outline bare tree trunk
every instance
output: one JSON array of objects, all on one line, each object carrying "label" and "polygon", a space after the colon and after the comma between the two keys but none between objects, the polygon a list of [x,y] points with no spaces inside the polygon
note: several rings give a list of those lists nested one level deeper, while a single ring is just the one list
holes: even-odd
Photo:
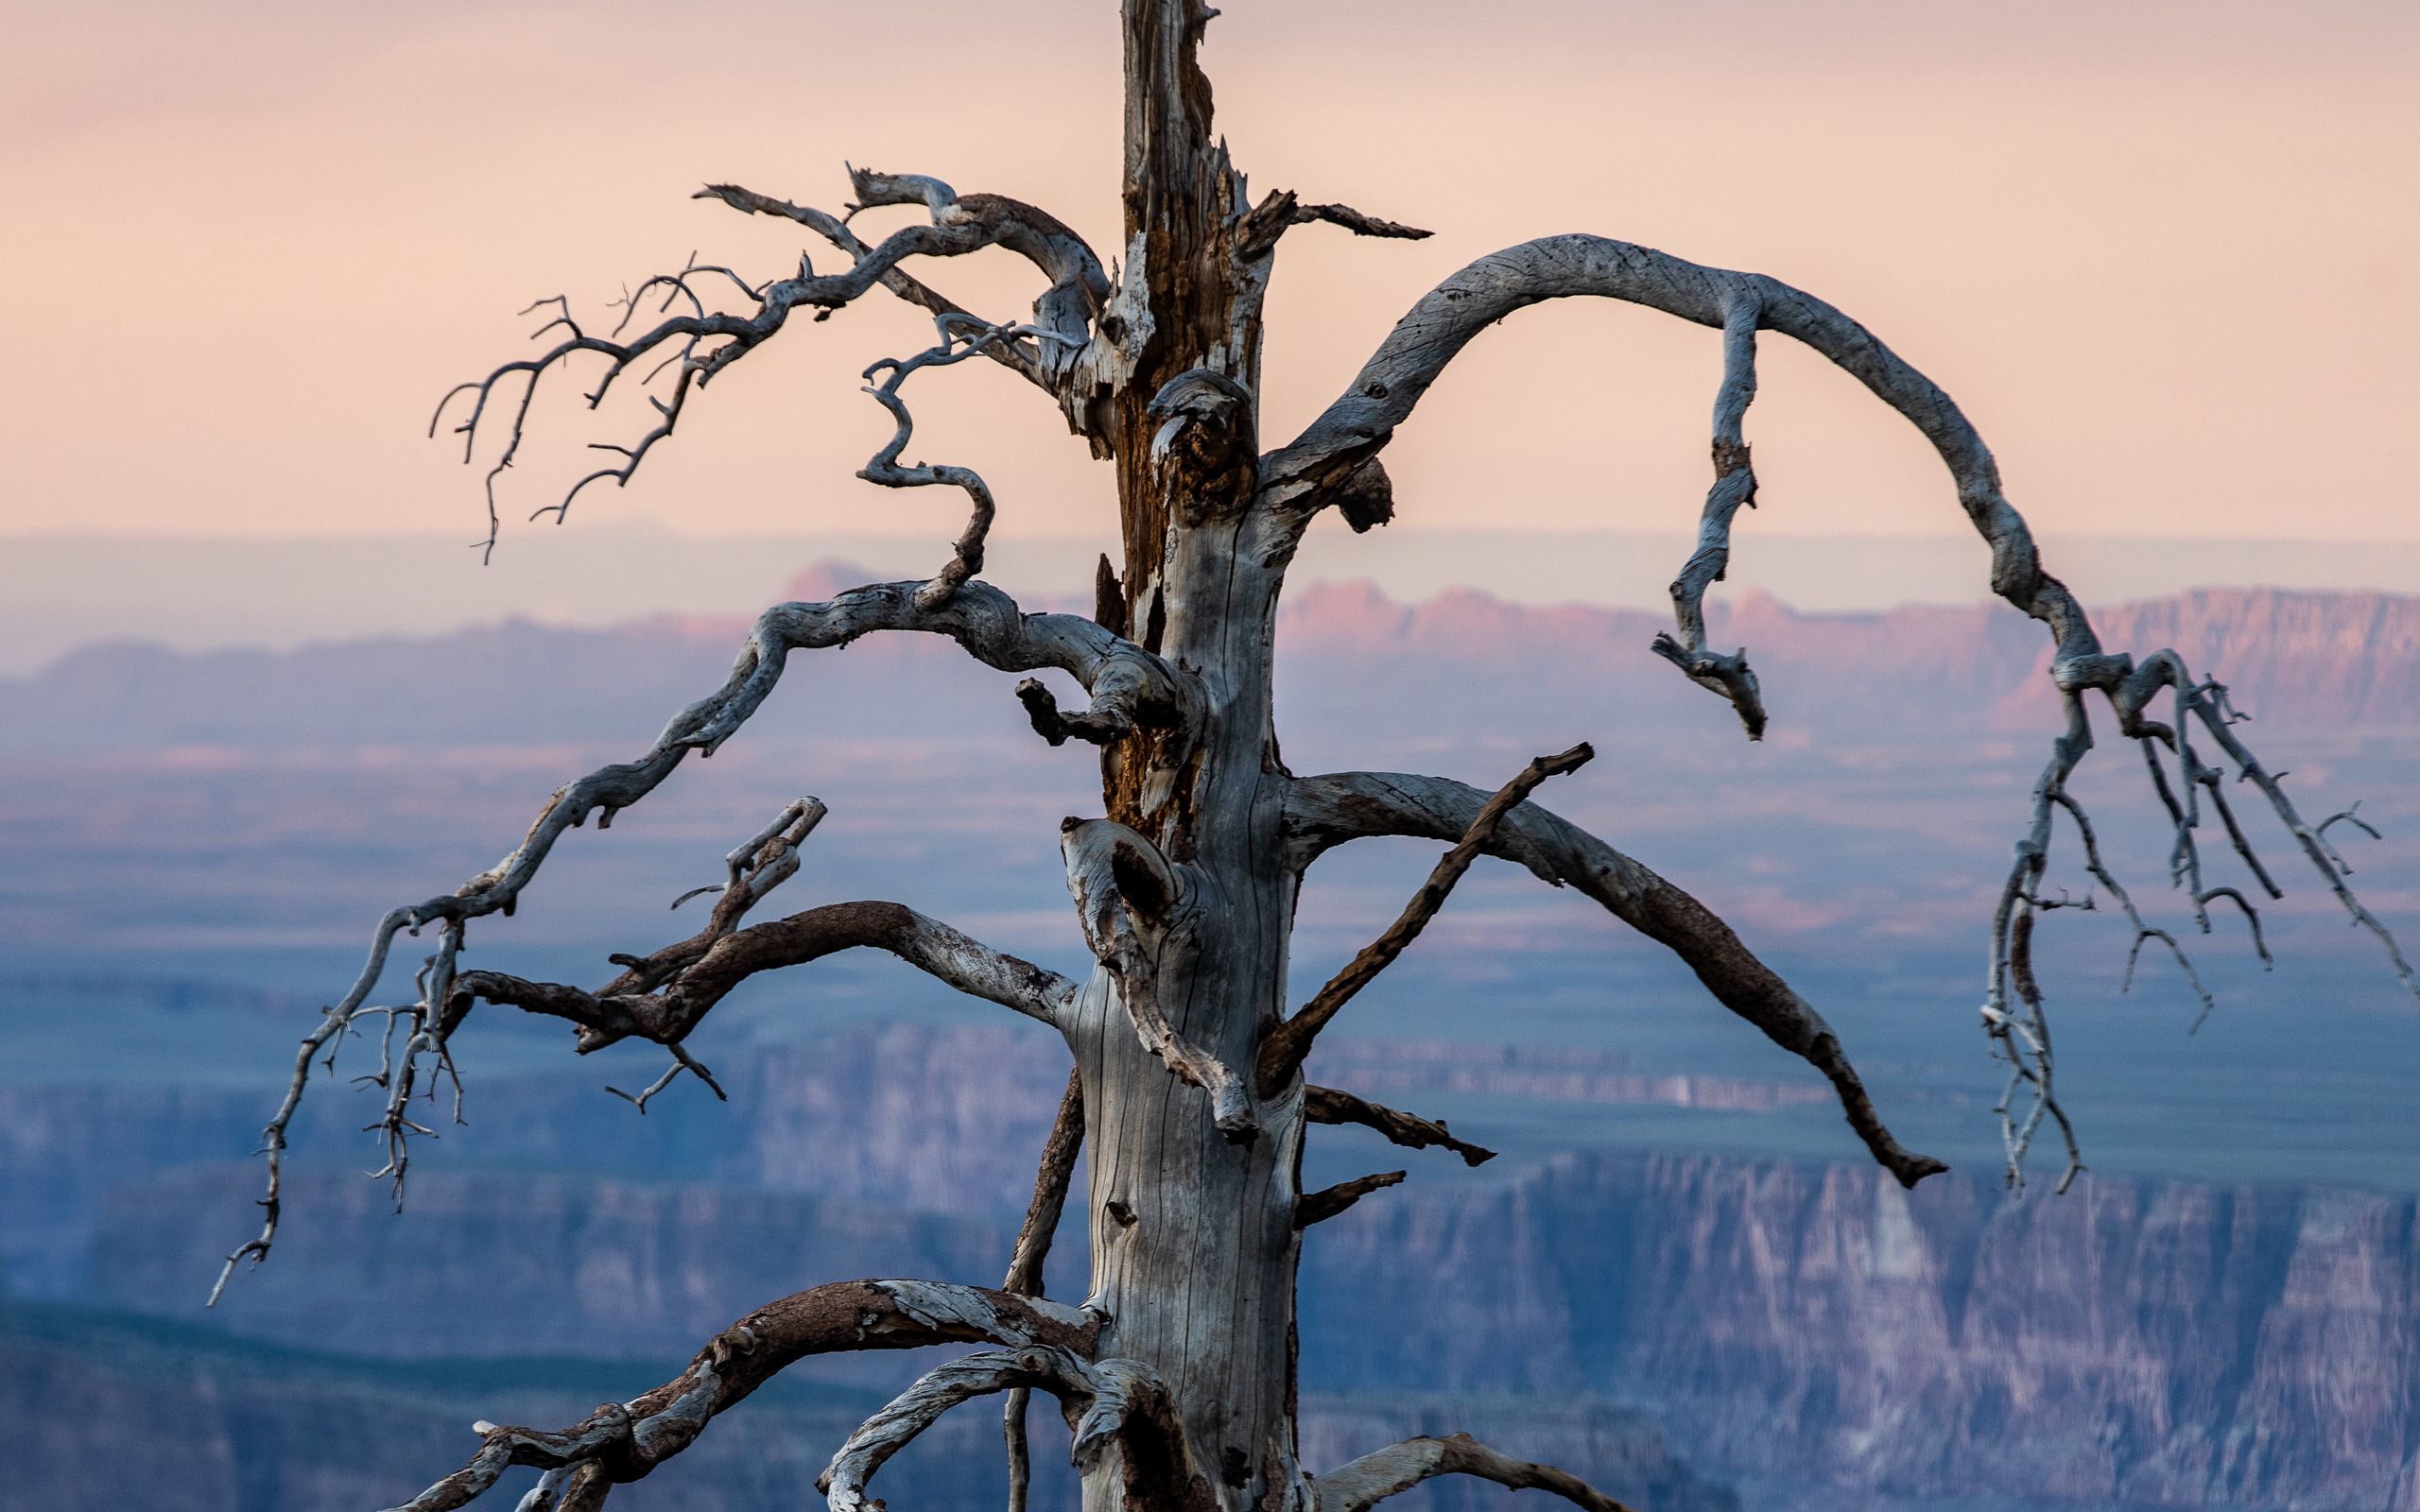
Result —
[{"label": "bare tree trunk", "polygon": [[[1210,86],[1194,62],[1205,13],[1196,0],[1127,0],[1124,9],[1127,277],[1151,330],[1111,416],[1123,536],[1124,631],[1199,678],[1203,701],[1195,729],[1177,734],[1143,729],[1103,753],[1105,809],[1184,868],[1189,892],[1156,927],[1149,983],[1096,978],[1069,1032],[1086,1088],[1093,1300],[1108,1314],[1103,1349],[1148,1364],[1168,1383],[1196,1462],[1228,1508],[1291,1504],[1302,1489],[1293,1428],[1297,1187],[1304,1122],[1300,1091],[1262,1104],[1242,1138],[1219,1129],[1208,1091],[1176,1077],[1137,1040],[1117,993],[1150,990],[1173,1030],[1229,1068],[1251,1068],[1261,1035],[1283,1015],[1294,885],[1283,845],[1285,792],[1270,713],[1274,615],[1292,535],[1251,512],[1257,448],[1258,290],[1236,266],[1232,222],[1246,210],[1241,183],[1211,132]],[[1123,1504],[1119,1480],[1103,1465],[1085,1476],[1085,1507],[1107,1512]]]}]

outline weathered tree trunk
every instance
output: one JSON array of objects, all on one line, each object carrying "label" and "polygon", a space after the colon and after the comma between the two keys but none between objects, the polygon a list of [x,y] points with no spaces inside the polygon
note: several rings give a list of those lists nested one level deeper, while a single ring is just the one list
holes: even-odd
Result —
[{"label": "weathered tree trunk", "polygon": [[[1236,1139],[1217,1127],[1209,1092],[1177,1077],[1137,1040],[1116,993],[1151,989],[1173,1030],[1230,1067],[1252,1067],[1262,1035],[1283,1016],[1294,886],[1282,835],[1285,794],[1270,704],[1274,615],[1294,533],[1251,508],[1256,468],[1258,283],[1236,263],[1235,223],[1246,209],[1241,183],[1211,132],[1211,88],[1194,61],[1205,14],[1196,0],[1125,0],[1125,222],[1129,280],[1150,331],[1111,419],[1123,537],[1123,630],[1198,678],[1203,705],[1182,743],[1146,728],[1103,753],[1105,811],[1182,865],[1190,891],[1157,927],[1149,987],[1098,972],[1070,1034],[1085,1090],[1093,1299],[1108,1315],[1102,1349],[1148,1364],[1168,1383],[1195,1460],[1229,1508],[1288,1504],[1300,1486],[1293,1426],[1297,1192],[1303,1127],[1300,1084],[1256,1108],[1255,1132]],[[1085,1507],[1107,1512],[1124,1503],[1114,1469],[1098,1465],[1085,1478]]]}]

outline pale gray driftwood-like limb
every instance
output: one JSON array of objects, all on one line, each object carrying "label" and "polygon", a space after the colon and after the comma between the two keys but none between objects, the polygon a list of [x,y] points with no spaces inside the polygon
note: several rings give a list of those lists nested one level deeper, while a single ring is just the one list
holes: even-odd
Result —
[{"label": "pale gray driftwood-like limb", "polygon": [[[940,485],[957,487],[967,494],[971,507],[969,523],[953,545],[953,558],[919,593],[918,607],[927,610],[939,608],[983,568],[985,544],[996,512],[993,494],[984,480],[971,469],[948,465],[901,464],[900,457],[912,434],[913,421],[898,390],[908,376],[923,368],[950,366],[1023,334],[1049,338],[1036,328],[983,326],[943,315],[935,320],[941,339],[936,346],[907,359],[882,359],[865,369],[866,392],[882,404],[894,420],[894,435],[857,472],[858,478],[889,488],[908,489]],[[879,385],[873,382],[877,372],[889,374]]]},{"label": "pale gray driftwood-like limb", "polygon": [[[708,1423],[800,1358],[832,1352],[908,1349],[935,1344],[982,1343],[1080,1358],[1093,1348],[1101,1319],[1081,1310],[989,1289],[919,1280],[862,1280],[823,1284],[749,1313],[710,1342],[682,1375],[626,1403],[609,1403],[580,1424],[556,1432],[478,1423],[482,1448],[464,1468],[439,1481],[391,1512],[452,1512],[483,1495],[513,1465],[544,1468],[555,1484],[540,1490],[560,1499],[575,1492],[600,1503],[604,1488],[642,1478],[692,1443]],[[545,1512],[560,1512],[566,1503],[537,1503]]]},{"label": "pale gray driftwood-like limb", "polygon": [[1518,1460],[1482,1445],[1464,1433],[1443,1438],[1420,1436],[1392,1445],[1313,1479],[1314,1512],[1365,1512],[1375,1503],[1440,1475],[1463,1474],[1485,1479],[1512,1489],[1541,1489],[1564,1498],[1592,1512],[1632,1512],[1624,1503],[1605,1495],[1571,1474],[1552,1467]]},{"label": "pale gray driftwood-like limb", "polygon": [[454,982],[457,1023],[474,1000],[564,1019],[579,1027],[578,1049],[584,1054],[631,1037],[677,1046],[724,996],[752,975],[811,962],[847,949],[882,949],[962,992],[1056,1025],[1078,987],[1065,977],[976,941],[954,928],[896,903],[870,901],[821,905],[792,916],[739,929],[718,940],[665,984],[649,991],[637,986],[659,963],[649,957],[597,992],[490,971],[461,971]]},{"label": "pale gray driftwood-like limb", "polygon": [[602,767],[557,790],[515,850],[453,892],[391,910],[375,928],[367,960],[354,984],[299,1046],[285,1098],[264,1131],[261,1147],[269,1163],[262,1232],[230,1253],[211,1295],[214,1302],[239,1263],[267,1257],[282,1212],[279,1177],[287,1131],[320,1057],[330,1052],[362,1014],[383,1011],[369,1005],[398,935],[438,925],[441,944],[424,968],[418,1005],[399,1010],[412,1026],[404,1070],[389,1079],[389,1166],[410,1126],[395,1120],[413,1085],[411,1050],[439,1051],[446,1036],[438,1017],[458,1001],[452,990],[453,965],[468,920],[511,910],[562,835],[596,815],[599,828],[665,782],[692,750],[708,757],[744,725],[772,692],[793,650],[834,648],[878,630],[915,631],[949,636],[984,663],[1009,672],[1053,668],[1070,673],[1093,696],[1087,717],[1104,724],[1171,723],[1185,717],[1195,696],[1189,679],[1157,657],[1090,620],[1067,614],[1024,614],[1008,595],[986,584],[971,581],[937,608],[919,607],[924,582],[905,582],[860,587],[828,601],[781,604],[760,615],[722,687],[676,714],[648,751],[633,761]]},{"label": "pale gray driftwood-like limb", "polygon": [[[734,184],[713,184],[700,189],[692,198],[717,200],[744,213],[767,215],[801,223],[852,258],[862,259],[872,249],[841,217],[814,207],[799,205]],[[882,286],[938,318],[961,319],[988,326],[993,325],[895,265],[881,276]],[[1054,384],[1046,369],[1043,352],[1021,342],[1010,341],[988,346],[983,354],[1048,392]]]},{"label": "pale gray driftwood-like limb", "polygon": [[1524,801],[1548,778],[1572,772],[1594,757],[1593,747],[1583,743],[1559,754],[1538,757],[1483,803],[1456,845],[1437,863],[1424,884],[1387,930],[1327,982],[1299,1012],[1271,1029],[1263,1040],[1257,1066],[1262,1095],[1272,1094],[1297,1073],[1318,1035],[1352,999],[1407,950],[1443,905],[1447,896],[1481,852],[1489,848],[1504,816]]},{"label": "pale gray driftwood-like limb", "polygon": [[[1823,1073],[1833,1085],[1850,1124],[1878,1162],[1908,1187],[1945,1168],[1940,1160],[1905,1150],[1884,1125],[1833,1030],[1818,1012],[1743,944],[1733,930],[1695,898],[1634,860],[1531,801],[1511,809],[1485,848],[1489,853],[1521,864],[1553,885],[1572,885],[1628,924],[1679,954],[1720,1003]],[[1466,834],[1491,795],[1448,779],[1394,773],[1354,772],[1300,779],[1288,791],[1286,821],[1293,866],[1306,868],[1324,850],[1345,841],[1375,835],[1412,835],[1452,840]]]},{"label": "pale gray driftwood-like limb", "polygon": [[1754,507],[1756,484],[1744,431],[1744,416],[1756,389],[1755,341],[1761,307],[1752,293],[1734,293],[1723,306],[1724,374],[1715,404],[1711,452],[1716,476],[1703,507],[1697,547],[1670,586],[1678,635],[1658,635],[1651,648],[1684,670],[1695,682],[1727,697],[1752,740],[1760,739],[1767,718],[1755,675],[1747,663],[1745,649],[1727,655],[1707,650],[1702,600],[1708,586],[1727,574],[1730,524],[1740,507]]},{"label": "pale gray driftwood-like limb", "polygon": [[[975,215],[902,229],[856,255],[850,269],[818,276],[803,256],[798,275],[754,287],[726,269],[691,266],[675,275],[657,275],[641,287],[667,289],[667,301],[687,301],[689,313],[667,316],[642,333],[622,339],[620,326],[604,337],[583,330],[562,296],[530,306],[555,305],[561,313],[532,335],[543,338],[559,326],[568,333],[537,356],[503,364],[482,378],[458,385],[441,399],[428,427],[433,435],[457,396],[472,395],[469,415],[454,429],[464,438],[464,460],[472,458],[492,402],[507,380],[521,380],[503,450],[489,474],[492,549],[496,527],[493,485],[516,458],[532,403],[545,373],[583,353],[604,358],[604,373],[583,398],[594,410],[632,365],[651,356],[664,359],[642,384],[668,366],[676,370],[668,396],[648,395],[657,421],[632,444],[593,443],[593,448],[616,453],[623,460],[578,478],[558,503],[534,512],[562,520],[580,492],[596,482],[626,486],[649,452],[676,429],[690,394],[783,329],[793,312],[804,307],[819,312],[818,318],[860,298],[910,257],[963,255],[1003,242],[1011,228],[1003,217]],[[727,277],[754,305],[747,314],[713,309],[688,280],[706,272]],[[639,294],[627,298],[624,323],[636,312]],[[1080,344],[1086,336],[1080,329],[1067,337]]]},{"label": "pale gray driftwood-like limb", "polygon": [[818,1482],[833,1512],[869,1512],[882,1504],[866,1497],[867,1484],[885,1463],[951,1409],[974,1398],[1016,1389],[1046,1389],[1060,1398],[1073,1432],[1072,1463],[1087,1471],[1116,1449],[1128,1457],[1130,1502],[1136,1506],[1203,1512],[1218,1506],[1217,1496],[1193,1468],[1165,1386],[1147,1367],[1128,1359],[1090,1361],[1072,1349],[1031,1344],[1021,1348],[975,1351],[935,1367],[855,1431],[839,1449]]},{"label": "pale gray driftwood-like limb", "polygon": [[1993,550],[1993,591],[2051,628],[2062,684],[2081,679],[2103,686],[2123,671],[2102,654],[2086,617],[2065,586],[2043,572],[2030,531],[2004,497],[1993,455],[1950,397],[1849,317],[1817,298],[1766,276],[1705,266],[1637,245],[1599,236],[1569,234],[1536,239],[1480,258],[1426,295],[1394,326],[1342,394],[1293,441],[1263,460],[1261,499],[1270,507],[1316,509],[1327,502],[1322,492],[1382,449],[1456,354],[1480,332],[1522,308],[1561,298],[1598,297],[1638,304],[1717,329],[1746,328],[1740,340],[1727,342],[1726,379],[1718,408],[1718,447],[1727,415],[1743,411],[1752,387],[1753,332],[1770,329],[1802,341],[1858,379],[1926,435],[1953,476],[1962,507]]},{"label": "pale gray driftwood-like limb", "polygon": [[[2066,1155],[2058,1188],[2063,1192],[2084,1168],[2076,1129],[2055,1094],[2055,1059],[2048,1008],[2032,955],[2038,917],[2063,905],[2042,898],[2056,810],[2065,809],[2077,825],[2086,870],[2116,900],[2133,930],[2120,991],[2130,990],[2142,947],[2157,940],[2174,956],[2200,1005],[2197,1029],[2216,1002],[2172,932],[2150,925],[2106,863],[2091,822],[2066,784],[2095,743],[2081,688],[2063,690],[2065,728],[2033,788],[2030,819],[1994,908],[1981,1018],[1996,1051],[2009,1065],[2009,1080],[1998,1106],[2009,1184],[2021,1187],[2026,1156],[2046,1120],[2059,1128]],[[2284,896],[2224,799],[2223,770],[2201,760],[2191,737],[2198,724],[2238,768],[2238,781],[2254,782],[2356,923],[2378,938],[2402,987],[2420,1002],[2420,985],[2394,936],[2352,891],[2344,865],[2320,830],[2306,823],[2277,780],[2234,732],[2241,719],[2220,683],[2195,681],[2175,651],[2164,649],[2147,658],[2106,691],[2122,732],[2141,746],[2155,793],[2171,821],[2169,874],[2186,895],[2200,933],[2212,933],[2209,904],[2223,900],[2239,909],[2263,965],[2272,964],[2257,908],[2237,887],[2206,884],[2198,838],[2204,806],[2218,815],[2233,847],[2259,886],[2272,898]],[[2165,689],[2176,704],[2172,726],[2144,717],[2147,706]],[[2163,746],[2174,753],[2181,780],[2171,785],[2159,753]]]},{"label": "pale gray driftwood-like limb", "polygon": [[1092,321],[1110,295],[1110,284],[1101,263],[1082,238],[1056,217],[1032,205],[1002,196],[958,193],[937,179],[920,175],[890,175],[852,167],[849,171],[856,203],[851,213],[874,206],[923,204],[936,227],[969,231],[1033,264],[1051,282],[1032,306],[1032,324],[1056,339],[1039,351],[1040,366],[1054,385],[1062,381],[1074,357],[1089,341]]},{"label": "pale gray driftwood-like limb", "polygon": [[1177,1076],[1210,1095],[1216,1125],[1229,1140],[1250,1141],[1258,1128],[1250,1088],[1243,1074],[1173,1028],[1159,1003],[1154,944],[1186,897],[1184,874],[1145,837],[1113,820],[1069,818],[1063,823],[1062,847],[1068,885],[1088,946],[1115,980],[1118,994],[1139,1040]]}]

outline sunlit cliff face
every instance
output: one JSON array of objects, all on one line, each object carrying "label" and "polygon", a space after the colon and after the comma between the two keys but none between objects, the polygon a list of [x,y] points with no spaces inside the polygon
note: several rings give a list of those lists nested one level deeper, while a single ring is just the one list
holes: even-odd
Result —
[{"label": "sunlit cliff face", "polygon": [[[2002,455],[2013,496],[2045,532],[2414,535],[2411,490],[2385,444],[2420,406],[2420,380],[2398,357],[2420,338],[2420,300],[2401,251],[2420,230],[2413,70],[2420,25],[2393,4],[2199,7],[2189,30],[2163,24],[2164,8],[1932,6],[1613,8],[1535,0],[1474,31],[1445,6],[1236,6],[1211,43],[1222,122],[1255,180],[1433,228],[1417,246],[1302,236],[1275,283],[1263,426],[1273,444],[1328,398],[1409,299],[1471,256],[1540,232],[1590,230],[1784,277],[1851,309],[1958,393]],[[854,10],[820,0],[735,0],[665,22],[635,6],[419,7],[408,14],[264,5],[204,13],[159,3],[58,9],[20,20],[1,77],[0,175],[10,199],[0,398],[12,465],[0,530],[314,532],[474,528],[477,486],[418,430],[443,387],[488,362],[530,300],[561,292],[597,315],[627,283],[702,249],[766,276],[795,266],[791,236],[685,197],[709,177],[830,200],[846,160],[925,171],[1041,202],[1106,248],[1115,242],[1115,38],[1087,7],[920,6],[884,52],[841,68],[776,51],[735,79],[732,40],[850,26]],[[1533,311],[1486,338],[1390,455],[1406,528],[1678,524],[1700,493],[1712,340],[1636,312]],[[911,312],[869,306],[709,396],[632,490],[588,499],[573,521],[649,517],[701,530],[946,527],[851,480],[887,422],[856,390],[858,369],[925,335]],[[1955,529],[1933,463],[1843,379],[1776,351],[1752,426],[1767,524],[1807,530]],[[919,439],[978,461],[1001,495],[1003,534],[1080,529],[1107,518],[1108,481],[1004,375],[967,368],[927,393]],[[588,438],[568,384],[505,492],[508,517],[550,501]],[[1049,85],[1011,91],[932,87],[917,49],[994,60]],[[947,270],[961,301],[1013,312],[1035,292],[1007,255]],[[1572,458],[1610,471],[1613,487],[1575,495]]]}]

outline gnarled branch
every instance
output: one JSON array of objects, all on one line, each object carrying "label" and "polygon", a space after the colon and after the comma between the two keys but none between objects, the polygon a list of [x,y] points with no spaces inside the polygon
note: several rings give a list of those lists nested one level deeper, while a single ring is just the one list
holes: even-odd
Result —
[{"label": "gnarled branch", "polygon": [[[1383,340],[1346,390],[1291,443],[1263,460],[1261,500],[1271,507],[1319,507],[1323,488],[1379,452],[1457,353],[1480,332],[1522,308],[1554,299],[1594,296],[1639,304],[1707,326],[1727,330],[1735,318],[1796,338],[1849,372],[1926,435],[1952,474],[1963,510],[1993,549],[1992,590],[2052,630],[2061,678],[2108,680],[2122,670],[2104,658],[2084,613],[2062,583],[2044,573],[2026,523],[2003,497],[1996,461],[1951,398],[1852,318],[1821,300],[1767,276],[1709,267],[1630,243],[1582,233],[1533,240],[1480,258],[1420,299]],[[1746,376],[1728,363],[1723,404],[1747,399],[1732,379]]]},{"label": "gnarled branch", "polygon": [[1263,1095],[1274,1094],[1298,1070],[1318,1035],[1355,996],[1388,967],[1419,936],[1477,857],[1490,846],[1503,818],[1549,777],[1571,772],[1594,757],[1593,747],[1583,743],[1561,753],[1535,759],[1481,806],[1458,843],[1436,864],[1427,879],[1387,930],[1342,969],[1296,1015],[1274,1027],[1262,1041],[1257,1069]]},{"label": "gnarled branch", "polygon": [[[281,1214],[280,1176],[286,1135],[319,1058],[332,1049],[362,1015],[385,1013],[391,1029],[400,1015],[412,1025],[403,1067],[389,1081],[390,1170],[407,1125],[396,1119],[412,1088],[415,1053],[441,1056],[446,1028],[438,1018],[454,1005],[453,968],[469,920],[512,910],[561,836],[596,814],[599,828],[666,781],[692,750],[708,757],[751,718],[779,682],[792,650],[838,647],[880,629],[946,634],[988,665],[1012,672],[1052,667],[1071,673],[1093,696],[1089,717],[1103,721],[1182,721],[1197,697],[1191,679],[1155,656],[1090,620],[1067,614],[1024,614],[1006,593],[972,581],[937,608],[919,606],[925,583],[903,582],[859,588],[824,602],[781,604],[760,615],[722,687],[676,714],[649,748],[635,760],[602,767],[557,790],[516,849],[451,893],[390,910],[375,928],[368,956],[351,988],[300,1044],[283,1102],[264,1130],[261,1148],[270,1163],[261,1232],[230,1253],[210,1296],[216,1300],[241,1262],[265,1260],[274,1241]],[[440,945],[425,966],[418,1004],[395,1010],[369,1006],[397,935],[438,925]]]},{"label": "gnarled branch", "polygon": [[1207,1484],[1194,1468],[1166,1386],[1141,1363],[1122,1358],[1093,1362],[1067,1349],[1030,1345],[1016,1349],[976,1351],[935,1367],[853,1433],[818,1481],[833,1512],[869,1512],[882,1504],[865,1497],[866,1485],[880,1467],[952,1408],[979,1396],[1015,1389],[1046,1389],[1060,1397],[1073,1431],[1072,1462],[1080,1469],[1092,1469],[1114,1447],[1125,1449],[1132,1503],[1140,1508],[1210,1512],[1219,1504]]},{"label": "gnarled branch", "polygon": [[1461,1157],[1466,1165],[1475,1167],[1495,1158],[1495,1152],[1453,1137],[1445,1124],[1376,1104],[1338,1089],[1311,1085],[1305,1088],[1305,1115],[1307,1122],[1326,1125],[1357,1125],[1375,1130],[1395,1144],[1412,1148],[1443,1147]]},{"label": "gnarled branch", "polygon": [[1716,476],[1703,507],[1698,546],[1670,587],[1678,635],[1658,635],[1651,648],[1681,668],[1694,681],[1725,696],[1734,706],[1751,740],[1760,739],[1767,720],[1757,681],[1743,650],[1728,656],[1706,650],[1703,601],[1707,586],[1723,578],[1727,570],[1730,522],[1741,507],[1754,507],[1756,485],[1744,431],[1744,416],[1755,393],[1755,339],[1761,307],[1752,294],[1734,292],[1724,306],[1724,376],[1715,403],[1711,450]]},{"label": "gnarled branch", "polygon": [[1551,1467],[1517,1460],[1477,1442],[1464,1433],[1443,1438],[1425,1436],[1409,1439],[1364,1456],[1313,1480],[1314,1512],[1365,1512],[1376,1503],[1442,1474],[1465,1474],[1488,1480],[1513,1489],[1535,1488],[1551,1492],[1593,1512],[1632,1512],[1624,1503],[1606,1496],[1567,1472]]},{"label": "gnarled branch", "polygon": [[1413,240],[1430,237],[1431,232],[1367,215],[1346,205],[1333,203],[1303,204],[1295,190],[1271,191],[1238,220],[1234,233],[1236,256],[1248,262],[1267,256],[1290,227],[1319,222],[1333,224],[1360,236]]},{"label": "gnarled branch", "polygon": [[[578,1048],[584,1054],[631,1037],[678,1045],[722,998],[754,974],[807,963],[850,948],[881,949],[963,992],[1056,1025],[1078,985],[1047,970],[982,944],[950,926],[897,903],[870,901],[829,904],[735,931],[714,944],[658,988],[641,985],[670,962],[658,957],[631,958],[623,976],[596,992],[490,971],[462,971],[454,982],[458,1022],[473,999],[565,1019],[579,1027]],[[658,956],[667,958],[683,948],[675,945]]]},{"label": "gnarled branch", "polygon": [[[544,336],[560,325],[569,333],[538,356],[503,364],[482,378],[458,385],[441,399],[429,423],[432,436],[456,396],[472,395],[471,412],[458,427],[470,460],[492,401],[507,379],[523,378],[503,451],[488,476],[492,549],[496,528],[493,484],[516,457],[534,397],[545,373],[585,352],[605,358],[605,371],[585,397],[590,409],[598,406],[631,365],[654,355],[665,359],[642,383],[668,365],[678,369],[668,398],[648,397],[658,421],[632,445],[598,444],[624,460],[578,478],[559,503],[534,512],[562,520],[579,494],[592,484],[607,480],[625,487],[651,449],[676,428],[690,394],[784,328],[794,310],[810,307],[821,318],[863,296],[910,257],[963,255],[1022,235],[1006,215],[975,214],[902,229],[870,249],[859,242],[850,269],[819,276],[803,255],[798,275],[755,287],[726,268],[689,266],[678,273],[652,277],[624,301],[626,325],[643,295],[660,287],[666,291],[666,308],[685,300],[688,313],[668,316],[640,334],[623,340],[620,326],[602,338],[583,330],[561,296],[529,307],[554,304],[562,312],[532,336]],[[745,314],[713,309],[688,280],[709,272],[729,280],[754,306]],[[717,186],[700,193],[752,209],[763,207],[744,192]],[[1065,343],[1080,346],[1089,337],[1080,318],[1072,331],[1056,331]]]},{"label": "gnarled branch", "polygon": [[[1625,922],[1675,952],[1721,1004],[1823,1073],[1833,1084],[1848,1120],[1877,1161],[1906,1186],[1946,1168],[1938,1160],[1906,1151],[1885,1126],[1834,1033],[1819,1013],[1743,944],[1730,927],[1690,894],[1569,822],[1529,801],[1510,810],[1484,849],[1521,865],[1552,885],[1572,884]],[[1293,866],[1305,868],[1324,850],[1350,839],[1391,834],[1452,839],[1467,833],[1490,795],[1451,780],[1405,774],[1357,772],[1297,780],[1288,791],[1286,820]]]},{"label": "gnarled branch", "polygon": [[[1079,1357],[1093,1349],[1101,1319],[1077,1309],[988,1289],[916,1280],[859,1280],[824,1284],[782,1299],[743,1316],[710,1342],[682,1375],[626,1403],[610,1403],[581,1423],[557,1433],[477,1423],[483,1447],[463,1469],[441,1480],[392,1512],[454,1512],[489,1490],[507,1469],[518,1465],[578,1472],[595,1494],[608,1486],[640,1479],[693,1442],[707,1423],[799,1359],[817,1354],[977,1342]],[[548,1492],[565,1491],[579,1482],[567,1473]]]}]

